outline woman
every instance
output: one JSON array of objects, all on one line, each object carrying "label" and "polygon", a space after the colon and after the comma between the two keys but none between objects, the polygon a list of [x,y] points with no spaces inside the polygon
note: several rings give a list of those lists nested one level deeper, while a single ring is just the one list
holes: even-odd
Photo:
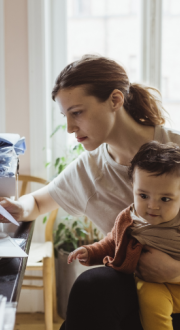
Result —
[{"label": "woman", "polygon": [[[180,133],[160,127],[165,123],[162,107],[158,99],[151,92],[155,93],[155,89],[151,89],[137,84],[130,84],[125,70],[114,61],[101,57],[88,55],[66,67],[59,75],[52,93],[52,97],[58,104],[62,113],[67,119],[67,129],[69,133],[75,133],[78,142],[82,143],[87,152],[83,153],[72,163],[55,179],[48,186],[28,195],[21,197],[16,203],[6,199],[1,199],[1,204],[18,220],[31,220],[42,214],[61,206],[71,215],[85,214],[95,222],[106,235],[111,229],[117,214],[133,201],[131,184],[128,179],[127,168],[131,160],[142,144],[154,140],[164,143],[171,141],[180,144]],[[106,267],[98,267],[90,270],[82,274],[76,281],[71,291],[67,313],[67,318],[61,329],[71,330],[82,329],[90,330],[109,329],[142,329],[138,314],[138,304],[133,276],[120,273]],[[164,282],[180,275],[180,262],[174,260],[162,252],[147,247],[147,251],[142,254],[137,271],[138,276],[147,281]]]}]

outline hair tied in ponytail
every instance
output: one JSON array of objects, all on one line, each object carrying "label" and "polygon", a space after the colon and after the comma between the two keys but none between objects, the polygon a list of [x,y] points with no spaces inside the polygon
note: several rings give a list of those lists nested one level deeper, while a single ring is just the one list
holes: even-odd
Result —
[{"label": "hair tied in ponytail", "polygon": [[130,88],[132,87],[132,84],[130,82],[127,90],[127,94],[131,93],[130,92]]}]

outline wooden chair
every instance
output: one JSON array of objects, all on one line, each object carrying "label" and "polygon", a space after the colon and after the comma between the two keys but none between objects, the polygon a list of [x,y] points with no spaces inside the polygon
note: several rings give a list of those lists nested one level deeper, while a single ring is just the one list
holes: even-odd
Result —
[{"label": "wooden chair", "polygon": [[[43,286],[33,285],[22,285],[22,289],[31,289],[36,290],[43,289],[44,293],[45,322],[46,330],[53,330],[53,321],[57,322],[58,315],[57,314],[56,291],[55,266],[54,258],[53,239],[53,227],[57,214],[58,208],[50,213],[50,215],[46,223],[45,234],[45,243],[32,243],[30,249],[26,270],[30,270],[37,271],[42,270],[43,276],[35,276],[25,275],[23,280],[43,280]],[[21,196],[27,193],[27,187],[29,182],[34,182],[45,185],[49,183],[46,180],[36,177],[25,175],[19,175],[18,179],[22,184],[20,195]],[[34,255],[38,255],[40,260],[37,262],[32,261]]]}]

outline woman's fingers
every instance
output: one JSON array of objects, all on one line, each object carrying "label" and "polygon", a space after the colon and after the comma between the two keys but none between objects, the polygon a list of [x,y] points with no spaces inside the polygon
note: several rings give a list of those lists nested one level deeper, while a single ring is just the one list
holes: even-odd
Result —
[{"label": "woman's fingers", "polygon": [[[18,201],[14,201],[8,198],[2,197],[0,197],[0,205],[8,212],[18,221],[20,221],[23,217],[23,209],[21,205]],[[1,218],[0,216],[0,222],[9,222],[5,217]]]},{"label": "woman's fingers", "polygon": [[3,215],[0,214],[0,223],[10,223],[10,221],[6,219]]}]

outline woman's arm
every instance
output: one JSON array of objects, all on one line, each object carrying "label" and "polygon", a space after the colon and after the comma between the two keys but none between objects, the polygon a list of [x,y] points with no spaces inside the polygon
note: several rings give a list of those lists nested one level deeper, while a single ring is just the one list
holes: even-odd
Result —
[{"label": "woman's arm", "polygon": [[[1,205],[18,221],[27,221],[36,219],[39,215],[46,213],[53,210],[60,207],[59,206],[54,200],[53,200],[48,191],[48,186],[46,186],[30,194],[28,194],[23,196],[17,201],[12,201],[11,199],[7,198],[0,198],[0,205]],[[1,215],[0,217],[0,222],[8,222]]]},{"label": "woman's arm", "polygon": [[160,251],[155,249],[148,246],[146,246],[146,251],[143,252],[138,263],[138,266],[136,270],[136,274],[137,276],[145,281],[150,282],[155,282],[159,283],[170,282],[176,280],[177,283],[180,276],[180,261],[178,261],[172,258],[168,255]]}]

